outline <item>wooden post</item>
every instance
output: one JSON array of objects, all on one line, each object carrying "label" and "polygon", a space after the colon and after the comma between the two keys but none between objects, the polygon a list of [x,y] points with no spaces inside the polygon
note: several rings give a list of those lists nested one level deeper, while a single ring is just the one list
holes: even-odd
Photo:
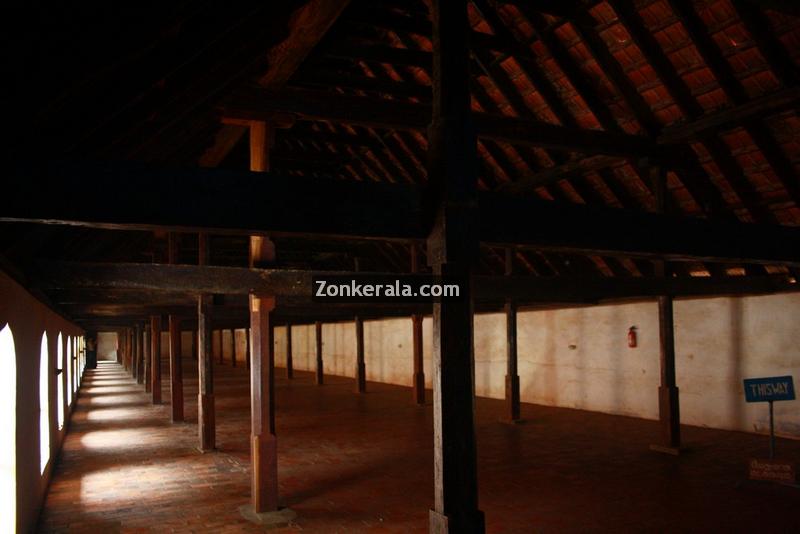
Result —
[{"label": "wooden post", "polygon": [[293,353],[292,344],[292,327],[290,323],[287,323],[286,328],[286,374],[287,379],[293,379],[293,358],[292,351]]},{"label": "wooden post", "polygon": [[145,363],[144,359],[145,347],[145,337],[144,326],[141,324],[137,324],[136,328],[137,344],[137,383],[142,384],[145,382]]},{"label": "wooden post", "polygon": [[[198,338],[197,342],[198,352],[198,422],[199,448],[201,452],[212,451],[215,447],[215,405],[213,385],[213,364],[211,319],[212,295],[202,293],[198,298]],[[207,265],[209,257],[208,236],[204,233],[199,235],[199,265]]]},{"label": "wooden post", "polygon": [[183,421],[183,384],[182,375],[180,319],[176,316],[170,314],[169,319],[169,334],[170,344],[169,349],[170,363],[172,422],[178,422]]},{"label": "wooden post", "polygon": [[[423,335],[422,331],[423,321],[423,315],[415,314],[411,316],[412,322],[413,377],[413,397],[416,404],[421,405],[425,405],[425,382],[423,354]],[[416,244],[412,244],[410,249],[411,255],[411,267],[412,273],[419,273],[418,247]]]},{"label": "wooden post", "polygon": [[433,381],[434,457],[434,508],[430,513],[430,531],[436,533],[484,533],[484,517],[478,506],[477,465],[474,420],[473,305],[470,283],[472,267],[478,255],[475,215],[477,203],[477,141],[471,119],[469,84],[468,8],[466,0],[432,0],[433,41],[433,115],[428,135],[429,149],[429,178],[436,208],[432,230],[428,240],[428,259],[434,274],[460,284],[459,299],[444,299],[433,304]]},{"label": "wooden post", "polygon": [[219,363],[220,365],[224,364],[224,346],[223,341],[224,335],[224,331],[225,330],[222,329],[218,330],[219,346]]},{"label": "wooden post", "polygon": [[[273,296],[250,294],[250,344],[252,351],[250,365],[251,395],[251,411],[252,505],[255,513],[278,511],[277,442],[275,431],[275,412],[273,331],[270,315],[275,306],[275,300]],[[269,130],[265,122],[255,121],[250,124],[250,171],[261,172],[269,170]],[[270,266],[275,260],[275,245],[269,238],[262,236],[250,236],[250,267]]]},{"label": "wooden post", "polygon": [[231,329],[231,348],[232,366],[236,368],[236,331],[235,329]]},{"label": "wooden post", "polygon": [[131,329],[131,335],[132,357],[132,377],[136,380],[138,380],[138,325],[134,325]]},{"label": "wooden post", "polygon": [[156,315],[151,317],[151,373],[151,384],[152,400],[153,404],[160,404],[162,399],[161,380],[161,317]]},{"label": "wooden post", "polygon": [[[183,421],[183,391],[181,347],[181,338],[180,319],[174,315],[170,315],[168,319],[169,337],[170,390],[171,392],[171,402],[172,422],[178,422]],[[178,235],[174,232],[168,233],[168,263],[174,265],[178,263]]]},{"label": "wooden post", "polygon": [[[507,298],[504,308],[507,325],[507,372],[505,380],[505,397],[507,408],[507,413],[510,421],[515,422],[520,420],[520,387],[518,371],[517,330],[517,307],[516,302],[511,298]],[[505,276],[511,276],[513,272],[513,258],[511,249],[507,248],[505,252]]]},{"label": "wooden post", "polygon": [[319,321],[315,321],[315,334],[316,356],[316,384],[321,386],[324,382],[324,367],[322,345],[322,323]]},{"label": "wooden post", "polygon": [[356,343],[356,393],[366,393],[366,377],[365,368],[364,345],[363,318],[357,316],[355,317]]},{"label": "wooden post", "polygon": [[[661,443],[650,447],[654,450],[678,455],[681,447],[680,426],[679,393],[676,380],[675,357],[673,300],[672,296],[664,295],[658,298],[660,354],[660,373],[661,381],[659,389],[659,416],[661,427]],[[659,213],[664,213],[666,209],[666,174],[663,168],[659,166],[652,166],[651,171],[651,180],[656,201],[656,208]],[[669,276],[669,264],[662,260],[656,260],[654,264],[656,276]]]},{"label": "wooden post", "polygon": [[151,356],[151,342],[152,338],[151,329],[151,325],[145,324],[144,330],[143,357],[143,380],[145,387],[145,393],[152,393],[151,366],[152,361]]},{"label": "wooden post", "polygon": [[246,368],[250,371],[251,365],[251,356],[250,333],[250,329],[246,327],[245,331],[246,345],[245,357],[246,361]]}]

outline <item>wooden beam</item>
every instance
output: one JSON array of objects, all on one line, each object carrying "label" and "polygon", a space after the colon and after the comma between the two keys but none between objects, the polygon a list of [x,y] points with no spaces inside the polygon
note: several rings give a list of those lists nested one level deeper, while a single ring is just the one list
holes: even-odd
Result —
[{"label": "wooden beam", "polygon": [[[300,120],[321,120],[379,128],[401,130],[424,131],[432,110],[429,105],[412,103],[368,97],[353,96],[303,89],[286,89],[278,91],[248,86],[231,97],[222,113],[228,117],[249,120],[261,120],[276,112],[294,113]],[[610,132],[563,127],[543,122],[483,113],[473,113],[473,120],[476,133],[479,138],[503,141],[513,144],[575,151],[590,154],[602,154],[626,156],[661,155],[661,151],[655,143],[644,137],[617,132]]]},{"label": "wooden beam", "polygon": [[[409,185],[282,177],[258,172],[241,172],[216,169],[155,169],[135,165],[62,163],[24,169],[9,173],[8,182],[13,185],[0,198],[0,221],[21,221],[75,224],[99,228],[152,230],[166,228],[184,232],[212,231],[219,234],[292,234],[390,237],[403,238],[425,236],[420,219],[422,210],[418,189]],[[120,201],[110,206],[102,194],[108,183],[114,182]],[[227,198],[223,208],[218,198]],[[46,197],[37,193],[48,190]],[[158,190],[158,196],[148,193]]]},{"label": "wooden beam", "polygon": [[738,105],[700,117],[687,123],[678,124],[664,128],[658,138],[660,143],[682,143],[701,140],[707,135],[716,133],[723,130],[734,128],[751,119],[762,117],[795,107],[800,100],[800,87],[792,87],[768,94]]},{"label": "wooden beam", "polygon": [[[316,45],[327,32],[348,4],[350,0],[310,0],[299,7],[290,17],[287,37],[272,47],[266,54],[269,67],[266,73],[259,78],[258,83],[263,87],[280,88],[289,80]],[[200,165],[208,167],[218,166],[245,133],[247,129],[239,125],[223,125],[217,135],[213,143],[200,158]]]},{"label": "wooden beam", "polygon": [[[427,225],[421,189],[409,185],[325,180],[287,179],[256,173],[239,173],[206,169],[175,171],[109,166],[102,168],[58,167],[13,173],[9,188],[0,199],[0,220],[122,229],[162,229],[244,234],[263,233],[286,235],[399,239],[422,239]],[[800,229],[780,226],[745,224],[568,204],[487,192],[478,195],[480,241],[503,246],[518,244],[544,249],[612,256],[617,255],[684,260],[800,265]],[[109,208],[101,193],[109,182],[117,184],[122,201]],[[153,197],[142,192],[157,189],[162,193]],[[222,197],[229,199],[224,208],[215,200]],[[36,194],[41,190],[51,191],[45,198]],[[195,186],[188,191],[184,184],[190,182]]]},{"label": "wooden beam", "polygon": [[[222,293],[237,294],[259,292],[279,296],[278,307],[290,309],[302,306],[351,310],[355,314],[360,310],[378,311],[395,307],[403,308],[404,304],[378,302],[350,303],[312,303],[313,278],[319,276],[362,276],[393,281],[397,273],[382,273],[339,271],[290,271],[208,266],[141,264],[109,264],[50,262],[48,271],[41,271],[40,288],[52,287],[89,288],[93,290],[146,287],[148,291],[169,291],[176,287],[199,293]],[[474,294],[477,300],[502,300],[512,295],[520,302],[543,302],[594,301],[604,299],[656,296],[662,294],[677,296],[692,296],[722,294],[765,293],[796,290],[800,286],[791,282],[790,277],[785,275],[672,278],[644,277],[581,277],[563,276],[473,276]],[[139,310],[147,316],[149,310],[170,311],[162,306],[140,305],[137,298],[134,304],[119,303],[102,305],[84,304],[86,312],[96,312],[105,307],[109,310]],[[238,300],[228,307],[233,311],[245,304]],[[179,306],[180,311],[190,310],[191,304]],[[211,286],[207,279],[216,277]],[[220,270],[224,270],[225,277],[219,276]]]}]

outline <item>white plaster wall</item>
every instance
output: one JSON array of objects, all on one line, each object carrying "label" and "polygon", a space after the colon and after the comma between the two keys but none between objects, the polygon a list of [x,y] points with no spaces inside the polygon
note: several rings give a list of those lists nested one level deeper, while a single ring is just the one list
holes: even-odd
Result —
[{"label": "white plaster wall", "polygon": [[[657,304],[653,301],[551,310],[521,311],[518,315],[518,351],[522,402],[583,409],[653,419],[658,417],[657,389],[660,381]],[[800,382],[800,294],[786,294],[754,297],[681,300],[675,302],[676,362],[682,421],[687,424],[762,433],[768,431],[767,405],[744,403],[742,378],[791,374]],[[410,386],[412,373],[411,318],[365,321],[365,357],[368,380]],[[503,398],[506,360],[505,317],[499,313],[476,315],[474,339],[476,395]],[[354,377],[355,344],[353,323],[323,324],[323,354],[326,373]],[[293,327],[293,354],[295,369],[310,370],[315,368],[314,325]],[[800,401],[776,403],[776,430],[779,435],[800,438]],[[431,320],[428,316],[423,324],[426,385],[431,386]],[[276,328],[276,365],[285,365],[285,329]],[[637,326],[638,347],[627,347],[628,327]]]},{"label": "white plaster wall", "polygon": [[118,345],[118,337],[116,332],[98,332],[97,337],[97,356],[98,360],[103,360],[116,361]]}]

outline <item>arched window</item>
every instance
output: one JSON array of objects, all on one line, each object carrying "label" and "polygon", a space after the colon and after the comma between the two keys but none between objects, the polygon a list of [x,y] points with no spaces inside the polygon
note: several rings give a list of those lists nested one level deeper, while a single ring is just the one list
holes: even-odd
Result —
[{"label": "arched window", "polygon": [[72,338],[68,336],[67,341],[66,367],[67,375],[67,406],[72,406],[72,395],[73,391],[72,380]]},{"label": "arched window", "polygon": [[0,532],[16,533],[16,361],[15,346],[10,326],[6,325],[0,332],[0,430],[0,486]]},{"label": "arched window", "polygon": [[59,430],[63,429],[65,416],[64,397],[64,374],[66,371],[65,366],[66,362],[64,358],[63,343],[62,333],[59,333],[57,340],[57,360],[60,367],[60,373],[57,377],[57,402],[58,428]]},{"label": "arched window", "polygon": [[40,352],[40,371],[39,394],[40,426],[40,473],[44,473],[50,457],[50,434],[49,411],[49,386],[51,374],[47,335],[45,331],[42,337]]}]

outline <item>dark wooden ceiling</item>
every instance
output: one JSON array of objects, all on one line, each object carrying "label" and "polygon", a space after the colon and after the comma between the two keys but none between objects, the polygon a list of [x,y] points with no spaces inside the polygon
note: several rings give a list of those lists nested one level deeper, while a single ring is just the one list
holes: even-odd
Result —
[{"label": "dark wooden ceiling", "polygon": [[[800,98],[800,10],[790,1],[708,0],[508,1],[472,0],[472,100],[473,110],[573,128],[632,134],[691,147],[690,158],[678,171],[668,173],[668,210],[687,215],[786,225],[800,225],[800,156],[798,110]],[[217,165],[234,169],[248,169],[248,143],[243,128],[221,124],[222,111],[230,94],[263,78],[273,66],[267,53],[298,29],[292,17],[306,1],[264,3],[193,1],[112,6],[100,11],[88,7],[48,8],[29,6],[19,15],[31,23],[11,40],[15,90],[26,114],[14,142],[7,147],[12,157],[139,161],[168,166]],[[420,105],[430,102],[431,48],[429,8],[424,0],[352,0],[286,83],[286,90],[305,89],[332,95],[365,96]],[[644,162],[632,157],[594,155],[480,139],[479,187],[567,202],[653,212],[657,206]],[[270,171],[287,176],[426,184],[426,139],[422,132],[358,125],[332,120],[297,120],[292,127],[276,131]],[[0,226],[4,256],[20,266],[43,259],[150,262],[164,257],[164,235],[6,223]],[[356,258],[366,270],[407,271],[410,267],[409,246],[385,242],[327,242],[317,239],[285,238],[276,240],[281,265],[320,269],[352,269]],[[654,272],[648,260],[520,250],[512,257],[516,271],[540,276],[565,275],[642,276]],[[784,273],[782,266],[675,263],[675,276]],[[218,236],[212,242],[212,264],[247,265],[247,239]],[[487,246],[481,251],[480,272],[503,274],[505,252]],[[180,256],[190,263],[196,256],[196,236],[186,235],[180,239]],[[113,184],[109,184],[108,203],[115,201]]]}]

